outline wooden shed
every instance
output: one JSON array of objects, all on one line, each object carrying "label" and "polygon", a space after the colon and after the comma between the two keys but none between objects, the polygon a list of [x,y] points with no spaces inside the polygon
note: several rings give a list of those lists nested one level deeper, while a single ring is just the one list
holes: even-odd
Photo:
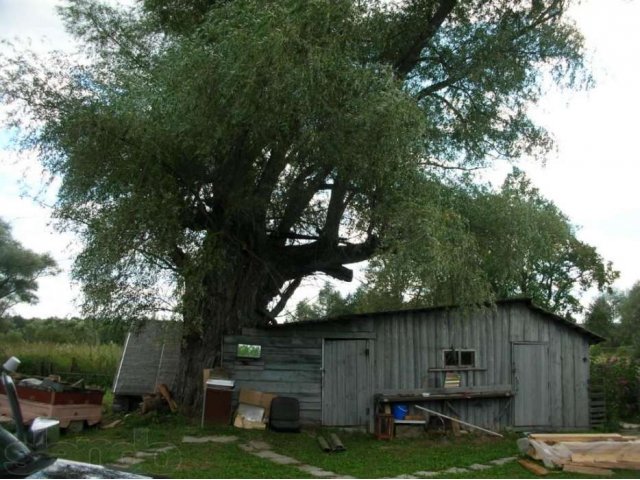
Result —
[{"label": "wooden shed", "polygon": [[[244,329],[241,335],[224,337],[223,366],[229,370],[237,386],[298,398],[301,406],[301,418],[304,423],[331,426],[372,426],[378,402],[418,404],[480,426],[493,429],[516,428],[557,430],[589,427],[589,345],[602,339],[576,324],[537,307],[528,300],[499,301],[493,308],[470,311],[452,307],[445,307],[352,315],[313,321],[283,324],[262,329]],[[124,354],[131,348],[131,340]]]}]

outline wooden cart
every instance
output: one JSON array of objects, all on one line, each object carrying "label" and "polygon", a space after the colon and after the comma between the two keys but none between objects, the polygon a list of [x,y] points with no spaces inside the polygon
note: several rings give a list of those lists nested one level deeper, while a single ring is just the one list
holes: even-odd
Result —
[{"label": "wooden cart", "polygon": [[[37,417],[41,416],[58,419],[62,428],[67,428],[71,426],[75,428],[81,428],[85,423],[90,426],[99,423],[102,418],[102,407],[103,391],[87,389],[58,392],[18,385],[16,387],[24,423],[29,424]],[[10,405],[3,386],[0,381],[0,414],[11,416]]]}]

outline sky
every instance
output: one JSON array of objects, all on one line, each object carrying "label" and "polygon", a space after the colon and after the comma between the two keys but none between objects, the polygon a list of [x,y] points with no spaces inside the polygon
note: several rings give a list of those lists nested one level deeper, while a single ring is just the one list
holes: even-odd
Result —
[{"label": "sky", "polygon": [[[593,246],[622,273],[615,287],[628,290],[640,277],[640,218],[637,116],[640,111],[640,90],[637,85],[640,74],[640,2],[627,0],[585,0],[571,8],[570,14],[585,36],[587,53],[596,86],[587,92],[550,91],[532,111],[534,118],[552,133],[556,141],[556,151],[541,165],[524,159],[520,164],[544,196],[554,201],[579,229],[578,237]],[[33,154],[19,155],[8,147],[9,132],[0,129],[0,217],[12,223],[14,237],[26,247],[38,252],[49,252],[57,261],[62,271],[57,276],[40,279],[39,304],[17,306],[13,312],[28,317],[69,317],[77,314],[80,289],[70,279],[71,262],[80,249],[73,235],[56,232],[50,218],[50,206],[55,200],[56,182],[45,188],[46,177]],[[65,32],[54,8],[60,0],[0,0],[0,40],[25,41],[30,38],[32,48],[39,52],[55,49],[70,51],[75,47],[73,41]],[[307,281],[292,301],[313,297],[326,278],[318,277]],[[512,166],[499,162],[485,176],[498,186]],[[349,285],[341,285],[342,290],[354,290],[358,280]],[[584,298],[585,304],[593,297],[592,293]]]}]

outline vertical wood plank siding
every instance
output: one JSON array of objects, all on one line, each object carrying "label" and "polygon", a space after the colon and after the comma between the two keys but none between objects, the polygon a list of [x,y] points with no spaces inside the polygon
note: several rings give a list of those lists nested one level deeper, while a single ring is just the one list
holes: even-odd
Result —
[{"label": "vertical wood plank siding", "polygon": [[[550,405],[552,426],[558,428],[579,428],[588,426],[588,397],[587,392],[589,365],[583,359],[588,357],[589,342],[585,336],[551,319],[546,315],[530,308],[526,304],[508,303],[494,308],[464,313],[456,309],[391,313],[375,319],[374,330],[376,334],[375,379],[374,391],[442,387],[444,379],[444,372],[433,370],[444,368],[442,351],[451,348],[476,350],[476,370],[461,371],[461,385],[470,386],[512,385],[512,343],[517,342],[542,343],[548,345],[549,357],[546,363],[544,375],[548,380],[551,393]],[[513,404],[515,399],[488,399],[450,402],[466,421],[490,428],[502,428],[513,425]]]},{"label": "vertical wood plank siding", "polygon": [[[359,378],[368,380],[358,387],[357,402],[369,405],[370,415],[359,417],[359,423],[372,426],[373,394],[384,390],[423,389],[442,387],[444,379],[443,351],[451,348],[476,350],[476,368],[461,371],[461,385],[470,386],[512,385],[513,368],[512,349],[514,343],[540,343],[548,346],[548,358],[544,363],[550,391],[550,421],[553,428],[575,428],[588,427],[589,336],[523,301],[507,301],[490,308],[470,311],[442,308],[361,315],[317,322],[305,322],[263,329],[243,329],[243,335],[224,337],[223,365],[229,369],[238,386],[299,398],[304,423],[320,423],[323,417],[323,353],[324,341],[361,339],[366,342],[367,362],[361,362],[347,350],[343,351],[345,363],[339,374],[345,390]],[[157,378],[170,385],[176,374],[179,357],[179,334],[166,335],[152,325],[165,322],[150,322],[140,334],[132,335],[123,356],[121,370],[115,386],[115,394],[140,394],[152,392]],[[456,400],[449,403],[466,421],[489,428],[502,428],[513,425],[515,399]],[[237,343],[258,344],[262,346],[262,357],[257,361],[237,359]],[[442,402],[424,402],[429,408],[452,413]],[[343,408],[337,400],[324,402],[324,408]],[[326,412],[325,418],[334,418],[335,412]],[[335,344],[334,349],[346,348],[347,343],[341,346]]]}]

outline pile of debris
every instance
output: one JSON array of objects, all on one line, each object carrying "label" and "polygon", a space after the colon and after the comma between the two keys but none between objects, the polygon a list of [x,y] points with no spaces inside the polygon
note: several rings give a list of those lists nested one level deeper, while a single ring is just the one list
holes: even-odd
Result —
[{"label": "pile of debris", "polygon": [[[16,391],[24,423],[29,424],[37,417],[44,416],[60,420],[60,428],[70,428],[79,432],[86,425],[90,426],[99,423],[102,418],[102,402],[104,391],[97,389],[85,388],[84,381],[80,380],[72,384],[63,383],[59,376],[52,375],[45,378],[24,378],[17,382]],[[11,417],[12,415],[9,399],[6,393],[4,385],[0,381],[0,415]]]},{"label": "pile of debris", "polygon": [[156,391],[152,394],[143,395],[142,401],[140,404],[141,413],[145,414],[152,411],[164,411],[168,409],[173,413],[178,412],[178,406],[171,394],[166,384],[160,384],[156,386]]},{"label": "pile of debris", "polygon": [[640,470],[640,437],[615,434],[531,434],[518,440],[518,446],[521,452],[536,460],[542,461],[546,468],[527,460],[519,461],[524,467],[539,475],[549,473],[547,469],[556,469],[561,467],[563,471],[604,476],[614,475],[612,469]]},{"label": "pile of debris", "polygon": [[240,389],[237,410],[233,424],[238,428],[251,429],[266,429],[269,419],[272,399],[273,400],[277,395],[246,389]]}]

